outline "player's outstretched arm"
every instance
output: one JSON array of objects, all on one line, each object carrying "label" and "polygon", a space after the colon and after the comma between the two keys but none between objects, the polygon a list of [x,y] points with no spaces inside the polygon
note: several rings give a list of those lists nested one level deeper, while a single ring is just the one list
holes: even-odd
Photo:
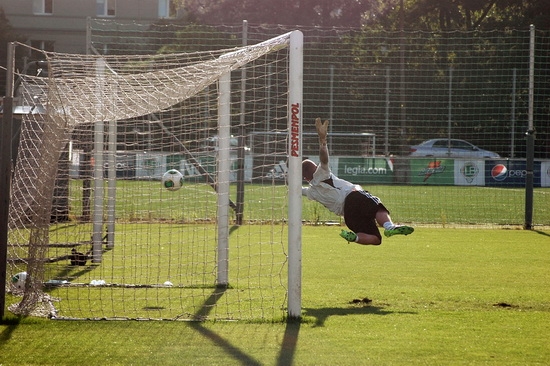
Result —
[{"label": "player's outstretched arm", "polygon": [[317,118],[315,122],[316,129],[318,134],[320,146],[327,143],[327,133],[329,121],[327,120],[323,123],[322,123],[320,118]]},{"label": "player's outstretched arm", "polygon": [[327,135],[328,125],[329,123],[327,119],[323,124],[320,118],[317,118],[315,124],[319,139],[320,148],[319,153],[319,157],[320,161],[324,168],[328,170],[329,156],[327,145]]}]

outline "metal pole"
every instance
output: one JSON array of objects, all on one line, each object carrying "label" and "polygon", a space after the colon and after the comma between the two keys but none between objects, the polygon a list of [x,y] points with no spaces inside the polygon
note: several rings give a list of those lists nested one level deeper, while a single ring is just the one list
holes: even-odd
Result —
[{"label": "metal pole", "polygon": [[91,42],[91,17],[87,17],[86,20],[86,55],[89,55],[91,50],[92,43]]},{"label": "metal pole", "polygon": [[[405,51],[406,43],[404,27],[404,1],[400,0],[399,11],[399,69],[399,107],[399,138],[398,136],[399,144],[397,150],[400,156],[404,156],[408,154],[409,150],[407,142],[407,120],[407,108],[406,85],[406,74]],[[405,159],[397,159],[394,167],[395,169],[395,183],[407,183],[410,175],[409,161]]]},{"label": "metal pole", "polygon": [[515,127],[516,117],[515,113],[516,109],[516,88],[517,74],[517,70],[515,67],[513,70],[512,91],[511,100],[512,98],[511,109],[511,145],[510,158],[514,158],[515,154]]},{"label": "metal pole", "polygon": [[389,156],[389,131],[390,109],[390,66],[386,66],[386,95],[385,118],[385,131],[384,154],[386,157]]},{"label": "metal pole", "polygon": [[400,66],[400,103],[399,107],[400,113],[400,141],[401,145],[400,149],[403,155],[407,152],[406,145],[406,112],[405,81],[405,44],[404,21],[404,1],[400,0],[399,14],[400,44],[399,48]]},{"label": "metal pole", "polygon": [[[107,122],[108,124],[108,150],[107,159],[108,165],[107,202],[107,242],[106,247],[110,249],[114,248],[115,236],[116,208],[116,183],[117,185],[116,169],[117,133],[117,120],[114,119]],[[149,133],[149,140],[151,135]]]},{"label": "metal pole", "polygon": [[330,94],[329,99],[330,97],[329,106],[329,136],[328,147],[329,151],[332,151],[332,147],[333,141],[332,137],[333,129],[333,113],[334,97],[333,99],[334,91],[334,65],[330,65],[330,78],[329,80],[330,84],[329,88],[330,90]]},{"label": "metal pole", "polygon": [[7,272],[8,225],[10,194],[10,185],[12,173],[12,148],[11,144],[12,138],[13,112],[14,81],[15,59],[15,42],[9,42],[7,50],[6,94],[3,100],[3,115],[0,133],[0,235],[0,320],[4,317]]},{"label": "metal pole", "polygon": [[218,226],[218,244],[217,251],[218,255],[217,278],[217,286],[227,286],[229,283],[229,226],[229,211],[230,163],[230,112],[231,76],[229,72],[222,75],[219,80],[218,115],[218,173],[217,198],[218,216],[217,220]]},{"label": "metal pole", "polygon": [[449,80],[448,101],[448,156],[450,156],[451,152],[451,148],[452,126],[452,90],[453,74],[453,70],[452,66],[450,67],[449,68]]},{"label": "metal pole", "polygon": [[[245,132],[246,134],[245,123],[246,101],[246,74],[247,76],[245,65],[241,69],[241,90],[240,113],[240,120],[238,141],[237,160],[237,187],[236,210],[236,225],[242,225],[243,221],[244,201],[244,171],[245,149],[246,139]],[[243,19],[242,44],[243,47],[247,45],[248,22]]]},{"label": "metal pole", "polygon": [[526,158],[525,203],[525,218],[524,229],[531,230],[533,225],[532,221],[533,211],[533,204],[534,164],[534,149],[535,133],[533,121],[534,107],[534,78],[535,56],[535,28],[533,24],[530,27],[529,78],[529,92],[528,115],[528,128],[526,132],[527,145],[526,154]]},{"label": "metal pole", "polygon": [[[268,132],[271,130],[271,126],[270,122],[271,118],[271,96],[272,80],[271,76],[272,72],[272,66],[270,63],[267,67],[267,81],[266,100],[267,98],[266,105],[266,122],[265,131]],[[262,142],[264,143],[266,149],[266,153],[269,154],[271,153],[270,145],[269,144],[271,141],[266,133],[266,135]],[[253,146],[254,143],[251,140],[250,146]]]},{"label": "metal pole", "polygon": [[[93,192],[94,200],[92,244],[92,263],[101,263],[102,259],[103,216],[104,214],[104,126],[104,107],[100,106],[97,120],[94,126],[94,167]],[[105,61],[99,58],[96,62],[96,75],[99,79],[97,94],[100,99],[104,97],[103,92],[105,72]]]}]

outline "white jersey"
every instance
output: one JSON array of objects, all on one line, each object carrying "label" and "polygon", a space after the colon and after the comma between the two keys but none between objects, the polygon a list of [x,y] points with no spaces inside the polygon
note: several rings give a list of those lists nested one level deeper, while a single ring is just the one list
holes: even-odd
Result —
[{"label": "white jersey", "polygon": [[309,199],[317,201],[324,205],[327,209],[340,216],[344,216],[344,204],[346,196],[351,192],[362,190],[361,186],[359,186],[337,177],[328,170],[322,168],[322,164],[319,164],[308,187],[302,187],[302,195],[307,196]]}]

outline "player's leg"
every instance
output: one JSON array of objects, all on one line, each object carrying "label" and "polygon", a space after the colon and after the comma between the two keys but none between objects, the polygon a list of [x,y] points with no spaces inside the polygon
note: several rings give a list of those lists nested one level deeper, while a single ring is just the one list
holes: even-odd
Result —
[{"label": "player's leg", "polygon": [[354,242],[365,245],[381,245],[382,239],[375,218],[377,208],[377,204],[372,201],[369,197],[360,192],[351,192],[346,199],[344,211],[344,219],[346,224],[351,231],[343,230],[339,235],[349,242]]},{"label": "player's leg", "polygon": [[380,203],[378,210],[376,214],[376,220],[379,225],[384,227],[384,236],[389,237],[395,235],[407,235],[411,234],[414,230],[412,227],[404,225],[398,225],[394,224],[391,218],[388,210]]},{"label": "player's leg", "polygon": [[375,235],[364,232],[357,232],[342,230],[340,235],[349,242],[353,242],[364,245],[380,245],[382,241],[380,236]]}]

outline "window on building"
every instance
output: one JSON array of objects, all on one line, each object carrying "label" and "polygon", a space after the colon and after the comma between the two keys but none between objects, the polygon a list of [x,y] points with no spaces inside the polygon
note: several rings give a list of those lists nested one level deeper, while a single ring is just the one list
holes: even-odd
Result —
[{"label": "window on building", "polygon": [[177,8],[176,4],[174,0],[158,0],[158,14],[159,18],[175,18],[177,14]]},{"label": "window on building", "polygon": [[41,52],[39,50],[50,52],[54,52],[54,41],[35,40],[31,40],[31,46],[33,49],[31,50],[31,54],[30,56],[31,60],[43,60],[45,59],[45,55]]},{"label": "window on building", "polygon": [[110,17],[114,17],[116,14],[116,0],[96,0],[96,4],[97,10],[96,9],[97,16]]},{"label": "window on building", "polygon": [[49,14],[53,14],[53,1],[55,0],[33,0],[33,13],[39,15]]}]

